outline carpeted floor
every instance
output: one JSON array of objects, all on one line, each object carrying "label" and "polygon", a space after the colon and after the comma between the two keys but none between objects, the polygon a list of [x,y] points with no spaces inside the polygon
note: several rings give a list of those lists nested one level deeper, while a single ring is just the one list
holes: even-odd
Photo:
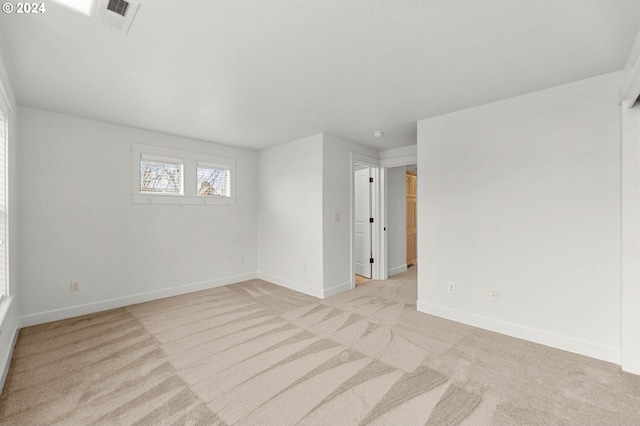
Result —
[{"label": "carpeted floor", "polygon": [[20,333],[6,385],[0,400],[0,422],[8,424],[245,424],[249,425],[462,424],[470,425],[505,424],[640,425],[640,377],[622,373],[618,366],[418,313],[415,307],[416,293],[415,268],[384,282],[369,281],[353,290],[323,301],[257,280],[23,329]]}]

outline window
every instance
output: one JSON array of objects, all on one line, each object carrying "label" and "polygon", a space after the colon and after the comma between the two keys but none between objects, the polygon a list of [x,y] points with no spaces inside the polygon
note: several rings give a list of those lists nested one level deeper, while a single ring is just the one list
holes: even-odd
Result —
[{"label": "window", "polygon": [[202,153],[148,145],[133,144],[132,155],[132,202],[148,204],[199,205],[236,205],[235,184],[235,159]]},{"label": "window", "polygon": [[0,300],[8,294],[8,278],[7,269],[8,261],[7,238],[7,189],[6,168],[8,140],[8,111],[2,101],[2,93],[0,90]]},{"label": "window", "polygon": [[209,196],[230,197],[231,195],[230,180],[230,170],[223,166],[209,165],[198,163],[197,170],[197,196]]},{"label": "window", "polygon": [[183,194],[183,165],[181,160],[171,159],[142,155],[140,161],[141,193]]}]

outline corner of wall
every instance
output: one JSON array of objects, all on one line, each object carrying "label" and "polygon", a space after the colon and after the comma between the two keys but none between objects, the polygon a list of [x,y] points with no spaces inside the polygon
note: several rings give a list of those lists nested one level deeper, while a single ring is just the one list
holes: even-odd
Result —
[{"label": "corner of wall", "polygon": [[319,298],[323,297],[324,272],[323,267],[323,188],[322,181],[324,162],[324,134],[318,134],[274,146],[260,151],[259,160],[258,193],[258,278]]}]

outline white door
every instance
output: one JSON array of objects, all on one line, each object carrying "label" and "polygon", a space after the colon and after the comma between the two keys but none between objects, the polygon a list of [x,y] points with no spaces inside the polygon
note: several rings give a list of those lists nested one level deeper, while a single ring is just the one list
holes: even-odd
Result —
[{"label": "white door", "polygon": [[356,274],[369,278],[372,278],[372,266],[370,262],[372,255],[372,224],[370,223],[371,213],[371,186],[370,182],[371,172],[370,168],[355,171],[355,209],[354,213],[355,221],[355,240],[354,269]]}]

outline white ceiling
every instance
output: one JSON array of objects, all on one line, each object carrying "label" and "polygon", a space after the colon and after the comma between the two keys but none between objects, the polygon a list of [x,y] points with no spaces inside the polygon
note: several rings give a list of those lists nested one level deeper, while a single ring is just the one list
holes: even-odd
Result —
[{"label": "white ceiling", "polygon": [[[0,14],[0,45],[19,104],[215,142],[259,149],[324,131],[380,150],[415,144],[417,120],[621,69],[640,26],[640,0],[326,0],[138,0],[141,4],[128,36],[107,28],[90,18],[48,0],[44,15]],[[373,130],[383,130],[383,138],[373,139]]]}]

